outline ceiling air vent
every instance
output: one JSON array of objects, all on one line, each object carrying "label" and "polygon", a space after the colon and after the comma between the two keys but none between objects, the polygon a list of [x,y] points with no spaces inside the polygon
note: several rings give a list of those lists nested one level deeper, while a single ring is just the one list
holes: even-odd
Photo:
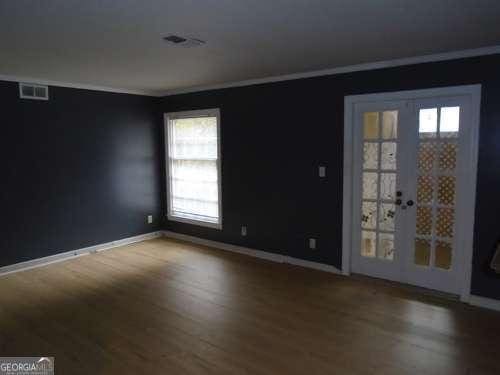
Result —
[{"label": "ceiling air vent", "polygon": [[171,35],[164,37],[163,40],[173,45],[181,47],[192,47],[199,46],[205,44],[205,41],[199,40],[201,39],[191,38],[187,38],[176,35]]},{"label": "ceiling air vent", "polygon": [[45,100],[49,100],[48,93],[48,86],[36,84],[26,83],[19,83],[20,94],[20,98],[26,99]]}]

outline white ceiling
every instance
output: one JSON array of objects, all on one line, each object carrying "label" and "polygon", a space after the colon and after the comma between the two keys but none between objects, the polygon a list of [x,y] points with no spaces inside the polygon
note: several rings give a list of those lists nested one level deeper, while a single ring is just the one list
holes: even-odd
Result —
[{"label": "white ceiling", "polygon": [[[364,63],[496,45],[500,44],[500,0],[206,0],[0,0],[0,75],[21,76],[160,93],[168,90],[216,84],[331,68]],[[206,40],[205,46],[188,49],[169,45],[161,39],[171,33]]]}]

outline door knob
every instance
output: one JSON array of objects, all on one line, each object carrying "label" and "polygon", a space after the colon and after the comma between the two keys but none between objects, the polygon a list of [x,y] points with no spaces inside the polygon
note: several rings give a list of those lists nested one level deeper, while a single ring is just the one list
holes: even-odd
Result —
[{"label": "door knob", "polygon": [[397,205],[401,205],[402,204],[402,200],[400,199],[396,199],[395,204]]},{"label": "door knob", "polygon": [[413,206],[414,203],[413,200],[408,200],[407,202],[407,206]]}]

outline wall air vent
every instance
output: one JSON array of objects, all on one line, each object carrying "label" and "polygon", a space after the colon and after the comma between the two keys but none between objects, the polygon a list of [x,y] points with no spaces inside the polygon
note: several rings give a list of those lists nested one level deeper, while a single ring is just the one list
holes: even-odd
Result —
[{"label": "wall air vent", "polygon": [[205,41],[199,40],[201,39],[183,37],[176,35],[170,35],[165,37],[164,36],[163,40],[173,45],[181,47],[194,47],[199,46],[205,44]]},{"label": "wall air vent", "polygon": [[36,84],[26,83],[19,83],[20,98],[26,99],[43,100],[49,100],[48,93],[48,86]]}]

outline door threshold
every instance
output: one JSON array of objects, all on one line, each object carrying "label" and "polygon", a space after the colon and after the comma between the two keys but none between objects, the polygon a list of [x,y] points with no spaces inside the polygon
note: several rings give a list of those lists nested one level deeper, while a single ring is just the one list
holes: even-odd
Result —
[{"label": "door threshold", "polygon": [[421,297],[430,297],[449,301],[460,302],[460,296],[458,295],[435,290],[412,285],[394,281],[378,278],[373,277],[360,274],[351,274],[350,276],[355,280],[363,281],[380,287],[384,287],[392,290],[393,291],[401,291],[408,292],[418,298]]}]

